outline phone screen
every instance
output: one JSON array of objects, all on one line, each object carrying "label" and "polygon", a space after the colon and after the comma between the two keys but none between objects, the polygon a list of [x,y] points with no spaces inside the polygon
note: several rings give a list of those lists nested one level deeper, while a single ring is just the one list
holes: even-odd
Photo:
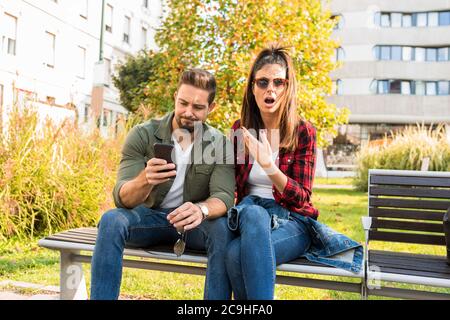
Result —
[{"label": "phone screen", "polygon": [[[167,163],[174,163],[174,161],[172,158],[172,154],[174,147],[174,145],[161,143],[155,143],[154,146],[154,152],[155,158],[163,159],[167,161]],[[172,171],[170,170],[165,170],[168,171]],[[162,171],[160,172],[164,172],[166,171]]]}]

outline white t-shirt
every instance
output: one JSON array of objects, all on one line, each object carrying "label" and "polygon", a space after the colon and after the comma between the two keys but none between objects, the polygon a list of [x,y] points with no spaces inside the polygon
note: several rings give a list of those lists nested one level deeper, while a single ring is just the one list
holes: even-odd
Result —
[{"label": "white t-shirt", "polygon": [[183,203],[183,198],[184,184],[187,166],[191,160],[191,154],[193,143],[191,143],[184,151],[175,138],[174,141],[175,158],[176,168],[177,173],[172,186],[161,204],[160,208],[175,208],[181,206]]},{"label": "white t-shirt", "polygon": [[[265,172],[258,163],[257,161],[254,161],[248,180],[249,188],[249,195],[255,195],[261,197],[261,198],[274,199],[273,190],[273,183]],[[272,154],[273,161],[277,158],[278,154],[278,150]]]}]

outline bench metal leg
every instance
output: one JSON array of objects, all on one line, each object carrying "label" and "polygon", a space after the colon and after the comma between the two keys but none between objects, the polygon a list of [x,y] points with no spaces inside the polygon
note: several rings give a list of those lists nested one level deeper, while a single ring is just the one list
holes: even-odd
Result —
[{"label": "bench metal leg", "polygon": [[79,251],[66,251],[62,250],[60,253],[60,300],[87,300],[88,298],[86,287],[85,279],[81,263],[73,261],[72,256],[75,254],[79,254]]},{"label": "bench metal leg", "polygon": [[367,300],[368,298],[368,290],[366,282],[366,279],[364,279],[361,284],[361,300]]}]

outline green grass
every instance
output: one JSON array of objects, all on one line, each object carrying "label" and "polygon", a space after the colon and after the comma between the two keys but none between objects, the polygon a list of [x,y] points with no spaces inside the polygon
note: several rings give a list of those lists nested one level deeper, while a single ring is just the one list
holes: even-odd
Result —
[{"label": "green grass", "polygon": [[318,178],[314,178],[314,185],[352,185],[353,178],[324,178],[316,177]]},{"label": "green grass", "polygon": [[[38,247],[36,239],[30,242],[11,240],[0,244],[0,281],[9,280],[20,281],[46,285],[59,285],[59,257],[57,252]],[[204,277],[155,271],[130,269],[124,268],[121,295],[121,299],[202,299],[203,293]],[[350,190],[330,189],[316,189],[314,195],[314,203],[320,211],[320,220],[336,230],[344,233],[359,242],[363,242],[364,236],[361,225],[360,217],[367,214],[367,193]],[[282,285],[276,285],[276,299],[311,299],[316,300],[345,299],[359,299],[359,294],[347,293],[328,290],[313,289]],[[418,246],[403,244],[394,244],[373,243],[370,248],[391,249],[441,255],[445,254],[443,248],[436,248],[429,246]],[[85,264],[84,269],[87,286],[90,287],[90,264]],[[313,276],[307,275],[314,278],[340,280],[336,277]],[[450,292],[450,290],[437,289],[441,292]],[[377,296],[370,299],[382,299]],[[412,287],[403,285],[400,287]]]}]

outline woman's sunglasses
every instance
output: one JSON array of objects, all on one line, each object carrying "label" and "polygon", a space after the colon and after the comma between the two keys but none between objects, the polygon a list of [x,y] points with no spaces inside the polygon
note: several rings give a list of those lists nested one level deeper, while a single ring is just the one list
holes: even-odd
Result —
[{"label": "woman's sunglasses", "polygon": [[[259,88],[264,90],[267,89],[271,80],[270,80],[266,78],[257,78],[259,79],[255,79],[254,82],[257,86]],[[288,79],[278,78],[272,79],[273,85],[276,89],[284,88],[286,84],[288,81]]]}]

